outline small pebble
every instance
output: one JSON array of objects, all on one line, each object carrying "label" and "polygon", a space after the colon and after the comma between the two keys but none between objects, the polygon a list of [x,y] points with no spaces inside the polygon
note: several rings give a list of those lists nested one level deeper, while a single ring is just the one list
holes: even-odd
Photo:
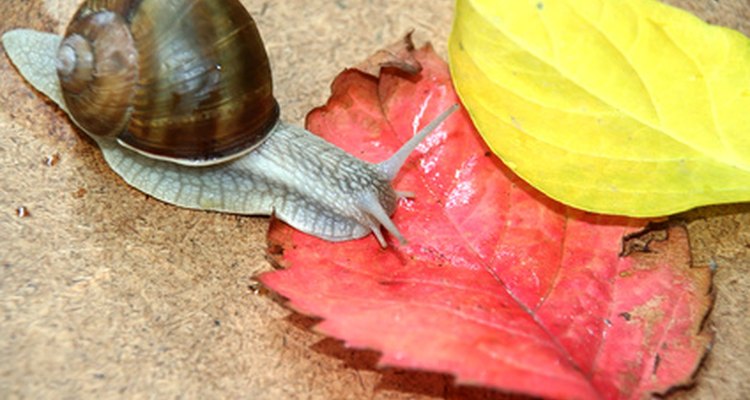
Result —
[{"label": "small pebble", "polygon": [[44,164],[49,167],[56,165],[59,161],[61,156],[57,153],[53,153],[55,154],[47,155],[44,159]]},{"label": "small pebble", "polygon": [[87,190],[86,189],[81,187],[76,191],[72,193],[73,197],[78,199],[82,198],[87,194]]},{"label": "small pebble", "polygon": [[30,213],[27,207],[23,206],[19,206],[16,210],[16,213],[18,217],[22,218],[29,217],[30,215]]}]

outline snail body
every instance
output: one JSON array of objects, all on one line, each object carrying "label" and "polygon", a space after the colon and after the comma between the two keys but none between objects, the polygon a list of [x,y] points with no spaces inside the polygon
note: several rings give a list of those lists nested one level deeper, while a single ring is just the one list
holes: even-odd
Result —
[{"label": "snail body", "polygon": [[355,239],[373,232],[384,247],[386,243],[380,229],[381,225],[403,243],[403,238],[390,219],[401,195],[390,184],[415,146],[457,107],[451,108],[422,130],[390,158],[377,165],[360,160],[310,132],[279,120],[279,108],[273,96],[270,65],[258,31],[250,15],[237,0],[222,1],[208,0],[90,0],[81,5],[63,36],[23,29],[7,32],[2,38],[7,54],[27,81],[58,104],[84,132],[96,141],[110,167],[132,186],[160,200],[183,207],[244,214],[273,215],[300,230],[331,241]]}]

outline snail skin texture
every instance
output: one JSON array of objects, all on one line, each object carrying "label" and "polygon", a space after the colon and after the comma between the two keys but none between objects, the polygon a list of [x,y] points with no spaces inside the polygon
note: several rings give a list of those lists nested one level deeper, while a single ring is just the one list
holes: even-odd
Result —
[{"label": "snail skin texture", "polygon": [[[386,246],[381,226],[402,243],[404,239],[389,217],[394,212],[399,198],[409,194],[395,191],[390,184],[416,145],[459,106],[455,105],[431,122],[386,161],[374,164],[360,160],[310,132],[278,120],[278,107],[271,93],[270,67],[259,35],[250,15],[238,1],[182,0],[101,1],[90,0],[83,4],[67,29],[66,37],[24,29],[9,31],[2,36],[3,47],[17,69],[30,84],[65,110],[72,120],[98,144],[109,167],[133,187],[160,200],[182,207],[240,214],[273,215],[301,231],[333,242],[354,239],[374,233],[382,247]],[[157,23],[138,14],[147,10],[149,15],[172,15],[179,23]],[[222,14],[221,22],[213,23],[210,15]],[[95,91],[93,100],[84,96],[84,90]]]}]

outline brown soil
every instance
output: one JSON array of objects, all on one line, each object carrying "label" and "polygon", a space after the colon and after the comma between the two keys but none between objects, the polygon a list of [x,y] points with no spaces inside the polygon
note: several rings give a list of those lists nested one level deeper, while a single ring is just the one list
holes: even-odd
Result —
[{"label": "brown soil", "polygon": [[[290,312],[254,284],[251,277],[271,268],[264,255],[268,220],[179,209],[163,204],[128,187],[108,169],[94,145],[77,132],[65,116],[22,81],[5,56],[0,53],[0,238],[0,398],[132,397],[218,397],[268,399],[291,398],[389,398],[495,398],[497,392],[457,386],[445,375],[377,368],[377,353],[351,350],[310,330],[315,321]],[[244,2],[257,19],[272,59],[277,96],[286,119],[300,124],[307,110],[326,101],[329,84],[337,73],[415,28],[417,41],[431,40],[442,55],[450,28],[453,3],[448,0],[370,0]],[[697,377],[696,387],[672,395],[680,399],[741,399],[750,393],[750,204],[703,208],[681,216],[688,220],[694,263],[718,265],[715,277],[716,304],[707,324],[715,333],[715,343]],[[0,33],[17,26],[60,32],[76,6],[69,1],[34,0],[23,2],[3,2]],[[750,32],[750,4],[743,0],[669,0],[711,22]]]}]

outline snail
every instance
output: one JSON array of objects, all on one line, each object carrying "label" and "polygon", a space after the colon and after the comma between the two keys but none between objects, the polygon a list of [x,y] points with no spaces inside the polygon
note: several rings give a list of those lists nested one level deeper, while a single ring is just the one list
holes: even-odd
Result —
[{"label": "snail", "polygon": [[411,195],[394,189],[391,183],[415,146],[458,107],[452,106],[415,135],[388,159],[379,163],[367,163],[302,128],[280,121],[279,107],[273,96],[270,63],[254,20],[238,0],[87,0],[80,6],[63,36],[23,29],[6,32],[1,39],[8,56],[26,80],[62,108],[79,128],[96,142],[109,166],[128,184],[155,198],[182,207],[240,214],[273,215],[301,231],[334,242],[364,237],[373,232],[381,246],[387,247],[381,226],[403,244],[405,240],[391,220],[399,198]]}]

